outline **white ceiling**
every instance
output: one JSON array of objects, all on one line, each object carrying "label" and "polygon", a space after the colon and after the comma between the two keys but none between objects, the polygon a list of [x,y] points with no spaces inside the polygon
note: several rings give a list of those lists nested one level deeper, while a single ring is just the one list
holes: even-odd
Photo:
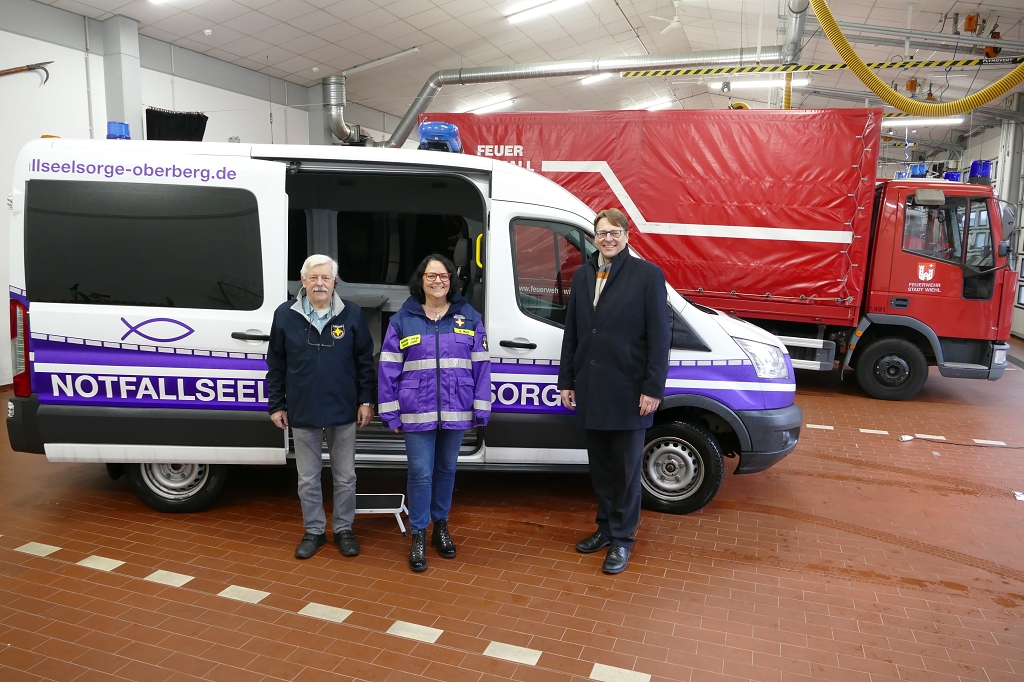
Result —
[{"label": "white ceiling", "polygon": [[[348,99],[400,117],[427,78],[437,69],[629,55],[660,54],[756,46],[760,22],[762,45],[782,44],[783,21],[779,17],[784,0],[683,0],[679,3],[681,27],[661,33],[669,23],[651,17],[670,19],[674,13],[672,0],[591,0],[566,11],[513,26],[504,17],[525,0],[166,0],[156,5],[150,0],[50,0],[48,4],[101,20],[118,13],[137,20],[142,34],[307,86],[356,65],[414,47],[420,52],[348,77]],[[446,86],[431,110],[442,111],[478,106],[500,97],[515,97],[514,111],[636,108],[671,97],[679,108],[719,108],[727,105],[728,97],[712,93],[694,77],[638,79],[612,78],[586,87],[574,79],[553,79],[473,86]],[[945,13],[959,12],[962,20],[970,12],[995,10],[1004,40],[1024,40],[1024,1],[1012,0],[967,4],[944,0],[916,0],[911,25],[918,30],[939,31]],[[949,84],[943,99],[959,98],[999,78],[1006,68],[943,71],[937,68],[911,73],[881,72],[882,78],[902,84],[912,75],[935,80],[935,95]],[[898,0],[846,0],[831,3],[837,20],[883,26],[906,27],[908,3]],[[800,63],[832,63],[842,61],[820,31],[808,28]],[[813,86],[859,91],[865,89],[850,72],[814,74]],[[857,107],[855,102],[807,95],[795,90],[794,107]],[[868,61],[885,61],[901,53],[902,49],[858,43],[855,48]],[[753,107],[767,106],[768,91],[733,92]],[[948,59],[949,53],[916,52],[920,59]]]}]

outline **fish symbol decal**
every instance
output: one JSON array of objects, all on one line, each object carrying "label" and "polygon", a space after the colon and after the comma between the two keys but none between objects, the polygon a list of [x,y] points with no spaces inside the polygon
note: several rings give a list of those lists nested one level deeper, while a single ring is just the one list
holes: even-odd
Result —
[{"label": "fish symbol decal", "polygon": [[[121,320],[129,330],[121,337],[121,341],[126,340],[133,333],[149,341],[160,343],[168,343],[178,341],[185,338],[194,333],[194,329],[182,322],[169,318],[152,318],[139,323],[134,326],[122,317]],[[144,327],[150,327],[149,334],[141,331]],[[156,336],[152,334],[162,334],[162,336]],[[155,329],[152,325],[156,325]]]}]

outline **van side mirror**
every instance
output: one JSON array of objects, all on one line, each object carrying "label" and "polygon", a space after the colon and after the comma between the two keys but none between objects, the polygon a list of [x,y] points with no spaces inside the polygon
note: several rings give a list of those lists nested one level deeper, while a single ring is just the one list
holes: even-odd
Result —
[{"label": "van side mirror", "polygon": [[1007,257],[1010,252],[1011,245],[1009,240],[1004,240],[999,242],[998,243],[998,253],[999,257],[1003,258]]},{"label": "van side mirror", "polygon": [[933,189],[918,189],[914,194],[914,201],[917,206],[941,206],[945,204],[945,196],[943,190]]}]

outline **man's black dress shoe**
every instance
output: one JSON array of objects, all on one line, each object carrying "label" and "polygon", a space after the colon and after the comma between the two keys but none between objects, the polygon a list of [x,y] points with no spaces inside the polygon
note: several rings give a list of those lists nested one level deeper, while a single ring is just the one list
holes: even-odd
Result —
[{"label": "man's black dress shoe", "polygon": [[608,551],[602,566],[602,571],[607,574],[616,574],[620,573],[626,569],[628,565],[629,555],[629,549],[621,546],[611,546]]},{"label": "man's black dress shoe", "polygon": [[336,532],[334,535],[334,541],[338,546],[342,555],[348,557],[357,556],[360,552],[360,546],[354,534],[351,530]]},{"label": "man's black dress shoe", "polygon": [[299,559],[307,559],[313,556],[316,552],[318,548],[326,544],[327,540],[326,534],[324,533],[318,535],[306,532],[295,551],[295,557]]},{"label": "man's black dress shoe", "polygon": [[409,560],[410,568],[415,572],[420,572],[426,570],[427,566],[426,555],[426,530],[424,529],[412,534],[412,542]]},{"label": "man's black dress shoe", "polygon": [[432,539],[431,543],[438,551],[441,557],[446,558],[456,558],[456,547],[450,536],[446,520],[438,520],[433,523]]},{"label": "man's black dress shoe", "polygon": [[583,553],[593,553],[611,545],[610,539],[599,530],[591,536],[576,543],[576,551]]}]

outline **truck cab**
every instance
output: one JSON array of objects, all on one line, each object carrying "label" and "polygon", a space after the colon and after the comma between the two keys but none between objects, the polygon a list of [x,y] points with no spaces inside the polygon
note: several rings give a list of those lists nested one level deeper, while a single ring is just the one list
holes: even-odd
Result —
[{"label": "truck cab", "polygon": [[[408,279],[424,255],[443,252],[457,264],[460,287],[472,306],[483,314],[492,362],[491,424],[466,432],[458,463],[461,469],[583,472],[588,464],[584,438],[573,415],[561,406],[556,385],[565,309],[572,274],[592,251],[592,211],[561,187],[542,176],[500,161],[437,151],[342,147],[66,140],[39,140],[23,148],[15,174],[11,239],[11,329],[15,360],[15,396],[8,406],[8,431],[13,449],[44,454],[52,462],[103,462],[115,476],[124,473],[141,500],[161,511],[196,511],[216,500],[231,464],[285,464],[293,451],[288,436],[269,421],[265,386],[267,342],[273,311],[298,291],[298,269],[309,254],[326,253],[339,263],[338,295],[363,309],[378,354],[388,321],[409,295]],[[680,514],[701,508],[713,498],[722,482],[725,456],[739,456],[737,474],[764,470],[785,457],[797,444],[801,422],[790,358],[779,340],[757,327],[692,303],[666,287],[671,312],[672,346],[666,395],[644,449],[643,488],[647,507]],[[405,467],[404,442],[375,419],[357,438],[358,467]]]},{"label": "truck cab", "polygon": [[877,184],[874,208],[874,236],[863,315],[847,354],[850,365],[883,397],[916,392],[925,381],[920,364],[935,365],[942,376],[996,380],[1004,373],[1017,278],[1012,247],[1013,224],[1003,224],[1003,211],[990,186],[933,180],[884,180]]}]

